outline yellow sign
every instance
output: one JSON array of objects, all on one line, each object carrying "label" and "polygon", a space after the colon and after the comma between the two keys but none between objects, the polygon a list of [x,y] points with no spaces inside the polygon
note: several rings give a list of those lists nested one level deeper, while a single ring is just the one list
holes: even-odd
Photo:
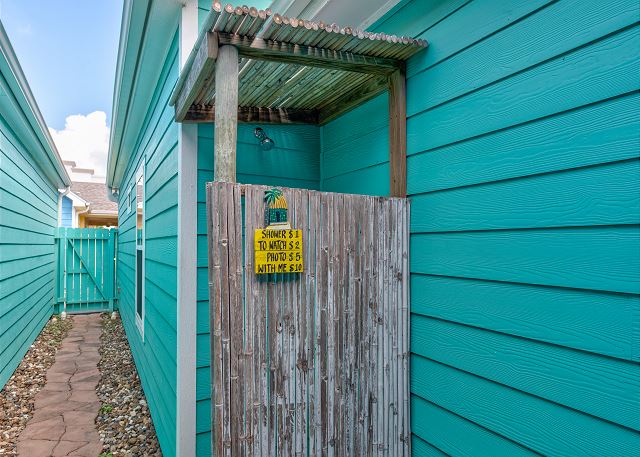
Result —
[{"label": "yellow sign", "polygon": [[303,251],[302,230],[296,229],[268,229],[256,229],[254,241],[255,257],[255,272],[258,274],[281,273],[299,273],[303,271]]}]

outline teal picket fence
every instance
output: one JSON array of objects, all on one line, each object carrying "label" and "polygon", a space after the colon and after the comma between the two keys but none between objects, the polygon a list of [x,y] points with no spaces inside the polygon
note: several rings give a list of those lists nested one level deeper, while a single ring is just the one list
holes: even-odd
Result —
[{"label": "teal picket fence", "polygon": [[58,228],[56,234],[57,269],[56,274],[56,312],[65,311],[70,314],[106,311],[113,311],[116,297],[115,279],[117,234],[117,229],[69,228]]}]

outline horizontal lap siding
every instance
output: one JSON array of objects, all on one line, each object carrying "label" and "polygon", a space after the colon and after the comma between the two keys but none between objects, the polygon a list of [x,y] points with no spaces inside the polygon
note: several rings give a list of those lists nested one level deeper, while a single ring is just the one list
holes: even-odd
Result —
[{"label": "horizontal lap siding", "polygon": [[[118,266],[119,308],[136,364],[149,405],[152,417],[164,455],[175,455],[176,402],[176,333],[177,261],[177,126],[173,121],[173,109],[167,104],[178,74],[178,52],[176,35],[169,50],[133,154],[121,186],[119,208]],[[136,229],[135,206],[135,175],[139,165],[143,160],[145,165],[145,317],[143,342],[135,321],[135,241]],[[130,211],[128,203],[133,198]]]},{"label": "horizontal lap siding", "polygon": [[[320,189],[320,166],[319,162],[320,140],[320,128],[313,126],[290,126],[268,125],[262,126],[269,137],[275,141],[275,147],[269,151],[262,151],[252,131],[259,125],[242,124],[238,125],[237,182],[252,184],[260,184],[311,189]],[[197,455],[204,456],[210,455],[210,412],[211,408],[209,314],[207,264],[208,266],[206,215],[206,182],[213,181],[214,126],[202,124],[199,128],[198,141],[198,260],[197,295],[198,303],[197,326],[197,374],[196,378],[197,398]]]},{"label": "horizontal lap siding", "polygon": [[[606,7],[596,1],[415,1],[405,4],[377,24],[380,31],[418,36],[431,42],[428,50],[412,58],[407,65],[408,191],[412,200],[411,241],[412,420],[414,455],[506,455],[561,454],[627,455],[640,447],[640,194],[640,105],[637,70],[639,5],[634,1],[609,1]],[[323,127],[323,190],[386,193],[389,169],[376,175],[374,170],[387,166],[383,151],[389,146],[383,129],[373,136],[388,116],[383,96]],[[380,180],[376,186],[368,180],[374,175]]]},{"label": "horizontal lap siding", "polygon": [[72,227],[73,223],[72,222],[73,202],[70,198],[66,196],[62,198],[62,203],[60,221],[60,227]]},{"label": "horizontal lap siding", "polygon": [[388,162],[389,146],[388,93],[383,93],[363,105],[321,128],[322,148],[321,186],[323,191],[376,195],[389,195],[389,167]]},{"label": "horizontal lap siding", "polygon": [[58,217],[57,190],[45,177],[42,171],[11,130],[0,115],[0,389],[4,386],[43,327],[53,311],[55,270],[55,244],[54,235]]}]

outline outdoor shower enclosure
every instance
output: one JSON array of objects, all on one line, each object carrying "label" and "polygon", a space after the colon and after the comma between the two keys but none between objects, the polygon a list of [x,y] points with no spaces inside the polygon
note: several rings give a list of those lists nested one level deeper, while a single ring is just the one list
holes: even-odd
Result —
[{"label": "outdoor shower enclosure", "polygon": [[[402,198],[406,193],[406,115],[405,60],[426,47],[426,41],[383,34],[362,34],[354,29],[320,25],[307,21],[286,19],[252,8],[233,8],[214,2],[193,48],[182,69],[170,101],[175,109],[175,120],[187,124],[213,122],[206,145],[200,143],[204,126],[199,125],[198,157],[204,157],[214,181],[269,184],[322,190],[322,145],[319,139],[320,127],[383,93],[389,132],[380,139],[391,166],[383,178],[389,189],[383,193],[400,199],[388,200],[353,195],[347,199],[349,208],[345,209],[343,196],[336,196],[316,220],[321,225],[330,221],[337,226],[322,229],[337,236],[323,241],[331,256],[305,256],[306,269],[328,268],[324,282],[297,274],[256,283],[271,300],[252,304],[266,316],[262,319],[247,316],[245,307],[252,303],[242,285],[252,285],[251,264],[228,266],[223,275],[215,249],[238,249],[227,258],[249,259],[240,242],[232,244],[230,234],[242,234],[240,213],[226,212],[231,221],[221,220],[220,208],[207,202],[208,243],[201,246],[209,260],[210,376],[211,444],[215,453],[268,455],[323,451],[341,453],[381,451],[398,455],[410,455],[408,367],[408,245],[401,249],[390,248],[408,242],[408,209]],[[273,289],[290,294],[300,281],[306,285],[320,304],[318,320],[302,324],[315,327],[321,336],[312,351],[262,345],[274,341],[276,328],[289,327],[295,346],[313,343],[300,338],[298,325],[290,323],[296,305],[312,306],[306,295],[292,302],[273,300]],[[349,268],[364,266],[367,249],[360,246],[360,232],[380,225],[384,228],[371,234],[374,243],[382,243],[368,273],[349,274]],[[349,289],[347,277],[369,278],[372,270],[378,284],[368,289],[369,299]],[[243,327],[249,321],[265,329],[253,347],[264,349],[262,355],[246,348],[247,339],[256,336]],[[276,150],[265,151],[253,136],[256,123],[276,143]],[[341,330],[354,317],[344,310],[355,312],[364,330],[345,339]],[[301,183],[296,169],[316,171],[317,182]],[[277,133],[294,142],[302,154],[284,152],[293,160],[279,156],[288,145]],[[308,388],[322,403],[322,408],[297,395]],[[368,387],[360,386],[349,371],[367,372]],[[239,378],[263,387],[259,390],[241,389]],[[358,351],[373,344],[377,357],[368,358]],[[216,188],[240,211],[241,203],[213,183]],[[314,240],[316,226],[305,225],[302,232]],[[307,191],[304,195],[308,202],[325,195]],[[227,228],[223,234],[210,228],[221,223]],[[314,382],[307,378],[308,367],[313,365]],[[257,193],[247,198],[258,209]],[[364,405],[368,406],[365,416],[354,413]],[[256,221],[245,220],[253,230]],[[316,140],[307,142],[300,133]],[[392,205],[405,205],[401,212]],[[251,242],[251,229],[244,239]],[[354,221],[354,211],[363,217]],[[286,359],[289,365],[275,367]],[[299,206],[295,217],[303,217]]]},{"label": "outdoor shower enclosure", "polygon": [[409,395],[409,292],[408,271],[409,207],[406,199],[337,194],[286,188],[281,190],[288,204],[290,227],[299,231],[304,272],[256,274],[255,236],[265,228],[265,194],[270,187],[216,182],[207,185],[210,319],[211,324],[213,449],[216,455],[371,455],[380,450],[395,456],[410,456]]}]

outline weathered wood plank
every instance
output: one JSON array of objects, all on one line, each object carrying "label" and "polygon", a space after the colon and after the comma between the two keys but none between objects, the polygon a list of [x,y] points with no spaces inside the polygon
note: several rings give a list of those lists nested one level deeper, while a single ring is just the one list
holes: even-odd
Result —
[{"label": "weathered wood plank", "polygon": [[395,197],[406,197],[407,181],[407,138],[406,134],[407,130],[406,107],[406,81],[404,68],[395,72],[389,76],[389,138],[390,154],[389,158],[390,176],[390,196]]},{"label": "weathered wood plank", "polygon": [[[325,388],[326,361],[324,349],[326,342],[326,302],[325,297],[327,269],[327,253],[326,248],[327,230],[325,226],[326,214],[326,193],[319,193],[317,201],[319,228],[316,245],[316,287],[314,299],[316,304],[315,317],[317,331],[314,341],[314,361],[316,405],[324,405],[326,401]],[[325,409],[321,407],[316,407],[314,417],[314,440],[316,454],[322,454],[324,446],[324,429]]]},{"label": "weathered wood plank", "polygon": [[202,39],[198,44],[198,50],[188,74],[181,87],[175,103],[175,118],[176,122],[182,122],[185,118],[187,113],[200,90],[209,82],[213,74],[218,54],[218,43],[216,34],[209,32]]},{"label": "weathered wood plank", "polygon": [[[293,309],[296,334],[294,341],[296,352],[294,360],[293,372],[295,376],[295,394],[294,411],[295,415],[294,434],[295,444],[294,451],[296,456],[306,455],[307,430],[306,425],[307,403],[306,399],[307,367],[307,317],[308,303],[306,293],[306,289],[308,277],[309,264],[307,264],[306,273],[302,273],[294,284],[294,292],[299,298],[298,305]],[[309,193],[295,189],[295,212],[293,220],[293,227],[303,229],[303,263],[307,252],[310,241],[306,228],[308,227],[308,203]]]},{"label": "weathered wood plank", "polygon": [[220,254],[221,297],[220,301],[221,313],[221,333],[220,337],[222,341],[222,398],[224,409],[222,420],[223,455],[230,456],[232,452],[232,437],[233,411],[231,405],[232,394],[231,387],[231,356],[230,326],[231,322],[230,309],[230,282],[228,238],[228,228],[226,223],[229,216],[227,202],[229,198],[229,186],[220,185],[220,201],[219,210],[222,218],[219,229],[218,247]]},{"label": "weathered wood plank", "polygon": [[223,420],[224,412],[222,374],[222,343],[221,336],[222,332],[221,289],[220,254],[218,242],[221,216],[220,209],[220,198],[219,185],[215,183],[209,183],[207,188],[208,206],[208,234],[209,256],[209,293],[211,306],[210,319],[210,326],[212,330],[211,343],[211,355],[212,359],[211,366],[212,400],[212,448],[216,455],[223,455]]},{"label": "weathered wood plank", "polygon": [[241,57],[246,57],[257,60],[268,60],[272,62],[277,62],[356,72],[383,75],[389,75],[399,68],[403,63],[399,60],[377,57],[373,57],[342,51],[334,51],[302,45],[295,45],[287,43],[222,33],[218,33],[218,40],[220,45],[231,45],[237,48]]},{"label": "weathered wood plank", "polygon": [[279,423],[277,413],[277,399],[279,391],[279,373],[278,365],[280,361],[281,347],[278,335],[280,334],[279,327],[281,326],[280,315],[281,299],[276,294],[277,278],[277,274],[271,274],[268,279],[267,290],[267,313],[268,325],[267,329],[268,345],[268,361],[270,373],[267,386],[268,392],[268,418],[269,422],[268,429],[269,434],[268,449],[268,455],[276,455]]},{"label": "weathered wood plank", "polygon": [[327,438],[327,456],[331,457],[335,454],[336,402],[336,368],[335,364],[336,352],[336,307],[335,303],[339,296],[339,267],[336,255],[338,250],[336,245],[339,241],[339,230],[337,224],[337,208],[340,196],[336,194],[329,197],[327,202],[328,226],[328,253],[327,296],[327,345],[326,349],[327,365],[327,400],[326,404],[327,412],[326,434]]},{"label": "weathered wood plank", "polygon": [[384,280],[385,276],[384,263],[385,258],[384,249],[384,236],[378,236],[386,230],[384,209],[381,198],[377,198],[377,221],[376,226],[379,230],[377,238],[377,252],[376,269],[378,270],[377,279],[377,288],[375,293],[376,311],[376,334],[375,345],[377,350],[376,371],[374,374],[376,378],[377,393],[375,398],[376,410],[375,426],[376,430],[374,442],[375,455],[383,455],[384,443],[384,389],[384,340],[383,333],[384,313]]},{"label": "weathered wood plank", "polygon": [[[255,295],[258,311],[258,317],[260,324],[260,357],[258,363],[260,378],[258,382],[261,396],[260,401],[260,409],[261,413],[260,418],[260,443],[261,455],[269,455],[270,429],[270,416],[269,391],[271,371],[269,355],[269,328],[268,299],[267,288],[269,284],[268,278],[263,279],[255,278]],[[264,190],[260,187],[248,186],[247,196],[252,200],[252,207],[251,226],[246,228],[253,234],[255,228],[262,225],[263,217],[262,209],[263,205],[262,196]]]},{"label": "weathered wood plank", "polygon": [[374,212],[373,197],[368,197],[365,201],[363,225],[365,226],[365,235],[363,244],[363,248],[365,253],[364,268],[364,283],[363,306],[365,307],[364,318],[364,327],[363,344],[365,349],[363,356],[363,369],[365,376],[365,384],[362,392],[364,396],[363,400],[364,404],[363,437],[363,455],[372,456],[372,434],[371,423],[372,415],[371,392],[373,384],[372,377],[373,351],[371,345],[373,321],[372,298],[372,289],[374,282],[372,265],[373,261],[373,230]]},{"label": "weathered wood plank", "polygon": [[[319,110],[309,109],[275,108],[257,107],[248,107],[240,106],[238,109],[237,119],[239,123],[281,124],[319,124]],[[211,123],[215,122],[215,107],[212,105],[199,105],[193,104],[188,110],[183,120],[186,123]]]},{"label": "weathered wood plank", "polygon": [[389,437],[390,455],[401,455],[401,451],[398,448],[398,407],[397,403],[398,397],[398,359],[397,327],[399,307],[398,304],[399,277],[398,258],[399,247],[398,234],[399,221],[398,216],[398,201],[392,200],[390,203],[390,217],[391,221],[389,233],[390,241],[390,280],[389,295],[390,304],[388,316],[389,322],[390,370],[390,422]]},{"label": "weathered wood plank", "polygon": [[244,285],[245,325],[244,341],[246,354],[245,377],[244,381],[247,394],[245,404],[247,419],[245,428],[246,432],[246,455],[260,455],[257,439],[259,435],[259,410],[256,406],[259,398],[259,386],[256,382],[259,378],[259,367],[256,363],[260,344],[259,333],[260,322],[256,312],[256,301],[254,297],[254,282],[251,278],[251,274],[254,270],[254,257],[248,254],[253,250],[254,236],[253,231],[246,228],[252,226],[250,222],[253,210],[253,200],[244,196],[244,219],[240,219],[244,226],[244,268],[243,281]]},{"label": "weathered wood plank", "polygon": [[400,354],[399,367],[401,371],[399,398],[398,400],[401,406],[399,417],[400,431],[400,438],[405,456],[410,456],[412,451],[411,446],[412,442],[410,426],[410,415],[409,359],[409,339],[410,328],[409,321],[410,317],[409,308],[409,285],[410,281],[409,260],[409,252],[410,232],[409,228],[410,218],[410,201],[403,198],[401,206],[401,216],[402,224],[400,236],[401,262],[400,266],[401,270],[400,301],[398,305],[401,309],[399,327]]},{"label": "weathered wood plank", "polygon": [[244,367],[246,358],[244,344],[244,305],[242,301],[242,254],[241,235],[242,231],[241,218],[241,202],[240,189],[239,185],[229,186],[229,194],[227,200],[227,214],[229,278],[229,300],[231,365],[230,386],[231,398],[232,454],[246,455],[246,433],[244,428],[245,420],[245,394],[244,385],[245,371]]},{"label": "weathered wood plank", "polygon": [[347,434],[345,441],[346,455],[357,455],[356,450],[357,410],[357,379],[359,372],[357,364],[358,338],[361,321],[357,297],[357,291],[359,287],[356,262],[360,257],[356,250],[356,246],[359,228],[359,214],[356,196],[347,196],[345,202],[345,220],[350,216],[346,224],[347,232],[347,268],[348,272],[346,309],[341,318],[344,323],[346,350],[344,368],[346,382],[346,406],[345,427]]},{"label": "weathered wood plank", "polygon": [[345,194],[339,194],[336,203],[334,200],[335,215],[334,226],[337,230],[334,234],[334,255],[337,276],[334,281],[335,293],[336,298],[334,302],[334,324],[336,340],[336,353],[334,357],[335,373],[335,393],[336,397],[334,403],[334,452],[339,456],[344,454],[344,437],[345,433],[344,420],[345,374],[343,368],[343,363],[345,350],[344,339],[344,315],[346,296],[346,261],[345,228],[346,224],[345,209]]}]

